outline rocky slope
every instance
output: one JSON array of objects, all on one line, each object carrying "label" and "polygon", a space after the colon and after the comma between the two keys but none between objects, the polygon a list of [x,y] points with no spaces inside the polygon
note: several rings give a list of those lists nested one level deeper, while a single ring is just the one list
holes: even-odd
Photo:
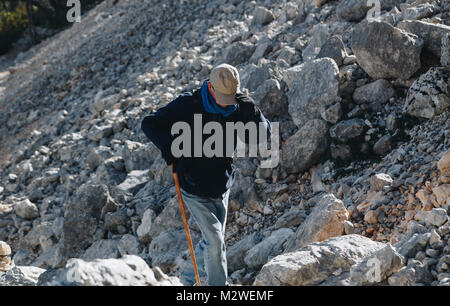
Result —
[{"label": "rocky slope", "polygon": [[[236,1],[145,1],[105,0],[70,28],[50,38],[15,58],[0,74],[0,241],[0,284],[81,285],[179,285],[176,277],[190,260],[171,174],[158,152],[139,129],[142,118],[182,93],[199,87],[213,66],[226,61],[240,70],[242,91],[249,93],[270,120],[280,123],[281,163],[274,169],[261,168],[259,158],[238,158],[235,163],[240,172],[231,194],[226,235],[230,280],[234,284],[276,285],[450,285],[450,219],[450,124],[448,119],[450,100],[450,22],[448,1],[380,0],[380,17],[373,21],[371,8],[360,0]],[[193,241],[198,241],[200,233],[191,219]],[[142,267],[138,276],[132,266]]]}]

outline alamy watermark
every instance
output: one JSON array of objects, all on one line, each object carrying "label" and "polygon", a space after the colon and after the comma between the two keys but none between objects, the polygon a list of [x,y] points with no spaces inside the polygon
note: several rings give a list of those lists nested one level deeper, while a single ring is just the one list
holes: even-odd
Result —
[{"label": "alamy watermark", "polygon": [[66,18],[69,23],[77,22],[81,22],[81,5],[80,0],[68,0],[66,6],[71,8],[67,11]]},{"label": "alamy watermark", "polygon": [[[81,22],[81,4],[80,0],[67,0],[67,2],[66,6],[71,8],[67,11],[66,17],[67,21],[71,23],[76,22]],[[381,5],[380,0],[367,0],[367,6],[371,7],[368,12],[367,11],[366,17],[369,21],[373,21],[379,19],[381,11]]]},{"label": "alamy watermark", "polygon": [[[186,157],[246,157],[246,146],[243,140],[247,137],[248,149],[248,157],[258,157],[258,155],[264,159],[259,166],[262,168],[273,168],[277,166],[279,162],[279,122],[271,122],[270,143],[270,148],[269,150],[268,133],[266,123],[261,122],[257,124],[254,122],[249,122],[245,124],[242,122],[225,122],[225,132],[222,125],[219,122],[211,121],[203,125],[201,114],[194,114],[194,120],[193,131],[191,131],[191,126],[186,122],[180,121],[173,124],[171,130],[172,135],[180,134],[172,141],[171,148],[171,153],[175,158]],[[211,135],[204,142],[203,135]],[[237,138],[235,143],[235,134],[237,134]]]}]

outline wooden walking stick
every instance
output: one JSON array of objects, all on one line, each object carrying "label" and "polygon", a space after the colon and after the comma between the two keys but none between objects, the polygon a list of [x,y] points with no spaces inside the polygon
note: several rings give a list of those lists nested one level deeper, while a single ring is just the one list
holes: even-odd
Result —
[{"label": "wooden walking stick", "polygon": [[188,224],[186,217],[183,201],[180,188],[178,177],[177,173],[174,170],[173,163],[171,166],[175,185],[179,203],[183,221],[184,226],[187,239],[189,247],[191,257],[195,274],[196,282],[198,286],[201,286],[195,257],[193,245]]}]

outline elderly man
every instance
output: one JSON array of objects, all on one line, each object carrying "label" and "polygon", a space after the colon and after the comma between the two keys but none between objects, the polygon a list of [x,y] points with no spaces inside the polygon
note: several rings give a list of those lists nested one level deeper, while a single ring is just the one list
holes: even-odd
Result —
[{"label": "elderly man", "polygon": [[[232,156],[228,153],[236,150],[237,141],[233,141],[231,150],[224,145],[215,148],[214,152],[221,151],[212,157],[201,152],[208,135],[203,134],[203,129],[194,128],[194,123],[201,114],[202,124],[214,123],[216,127],[222,127],[221,137],[225,145],[227,137],[236,135],[236,131],[231,132],[235,134],[230,136],[226,128],[227,123],[237,123],[241,121],[244,125],[253,121],[259,128],[253,140],[248,132],[242,140],[247,143],[257,144],[261,127],[270,138],[271,129],[270,122],[266,119],[250,97],[240,92],[240,83],[239,74],[236,68],[227,64],[220,64],[212,70],[209,78],[204,81],[202,86],[192,92],[185,92],[165,106],[143,119],[142,124],[142,129],[145,134],[160,150],[164,159],[168,165],[173,164],[173,171],[177,172],[179,178],[183,200],[190,211],[202,234],[202,238],[195,248],[195,254],[200,274],[207,275],[209,285],[227,285],[227,275],[226,247],[224,239],[229,193],[234,180],[235,170],[232,166]],[[193,132],[190,140],[193,145],[183,148],[184,153],[188,150],[189,154],[180,155],[174,153],[173,142],[176,136],[172,134],[172,126],[178,122],[186,123]],[[181,280],[186,285],[193,285],[195,280],[192,265],[183,272]]]}]

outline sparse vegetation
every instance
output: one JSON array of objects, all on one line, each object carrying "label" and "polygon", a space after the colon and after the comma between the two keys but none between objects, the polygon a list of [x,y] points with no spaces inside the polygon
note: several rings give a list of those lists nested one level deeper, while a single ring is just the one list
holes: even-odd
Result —
[{"label": "sparse vegetation", "polygon": [[[30,41],[37,44],[42,38],[35,35],[34,26],[56,29],[63,28],[68,25],[66,18],[66,14],[68,9],[67,5],[67,1],[55,0],[0,0],[0,55],[11,49],[13,43],[18,40],[27,28],[30,28]],[[81,0],[81,4],[82,12],[83,12],[102,1],[100,0]],[[31,23],[27,11],[27,4],[31,15]]]},{"label": "sparse vegetation", "polygon": [[27,26],[28,21],[27,16],[25,3],[21,2],[6,1],[1,3],[0,4],[0,54],[6,52],[10,47],[13,42],[17,40],[17,39]]}]

